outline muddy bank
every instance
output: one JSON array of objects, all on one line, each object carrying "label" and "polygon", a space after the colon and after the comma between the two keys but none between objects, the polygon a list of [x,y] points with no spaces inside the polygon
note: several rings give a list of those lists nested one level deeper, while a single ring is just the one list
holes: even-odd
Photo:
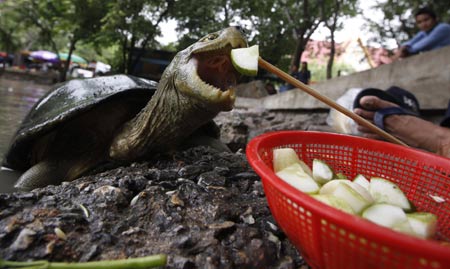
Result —
[{"label": "muddy bank", "polygon": [[[232,149],[232,153],[219,152],[206,147],[197,147],[174,153],[154,156],[151,160],[118,167],[114,166],[102,167],[91,174],[75,181],[22,193],[0,194],[0,257],[10,260],[31,260],[46,259],[54,261],[86,261],[137,257],[161,253],[168,254],[168,268],[308,268],[301,256],[277,226],[270,213],[260,179],[249,166],[244,151],[246,144],[252,137],[267,131],[287,129],[311,129],[324,125],[326,113],[281,113],[265,111],[234,110],[220,115],[215,119],[221,129],[222,140]],[[55,228],[61,229],[66,236],[56,235]]]},{"label": "muddy bank", "polygon": [[[47,259],[57,261],[84,261],[135,257],[160,253],[169,254],[168,268],[297,268],[304,265],[304,261],[276,225],[268,209],[259,177],[251,170],[243,153],[221,153],[205,147],[198,147],[168,155],[158,155],[152,160],[108,170],[58,186],[51,186],[26,193],[0,194],[0,256],[9,260]],[[56,235],[55,228],[62,229],[66,238]]]}]

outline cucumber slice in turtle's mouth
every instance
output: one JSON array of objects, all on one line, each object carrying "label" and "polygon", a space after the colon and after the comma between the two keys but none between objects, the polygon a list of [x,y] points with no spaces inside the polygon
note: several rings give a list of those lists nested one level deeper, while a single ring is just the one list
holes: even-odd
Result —
[{"label": "cucumber slice in turtle's mouth", "polygon": [[197,63],[197,73],[201,80],[210,85],[222,91],[226,91],[230,89],[235,87],[241,75],[234,67],[231,61],[230,54],[232,47],[229,45],[224,48],[217,50],[202,52],[195,54],[194,57]]}]

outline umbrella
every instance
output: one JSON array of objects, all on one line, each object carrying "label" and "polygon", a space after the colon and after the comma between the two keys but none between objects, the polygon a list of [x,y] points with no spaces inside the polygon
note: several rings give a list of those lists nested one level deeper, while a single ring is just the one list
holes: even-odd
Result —
[{"label": "umbrella", "polygon": [[[82,64],[86,64],[88,63],[87,60],[86,60],[80,56],[76,55],[77,54],[72,54],[71,57],[71,62],[76,63]],[[59,53],[59,58],[64,61],[67,61],[68,57],[68,53]]]},{"label": "umbrella", "polygon": [[53,62],[57,62],[59,61],[57,56],[58,55],[54,53],[49,51],[44,50],[40,50],[38,51],[32,51],[29,56],[34,60],[41,61]]}]

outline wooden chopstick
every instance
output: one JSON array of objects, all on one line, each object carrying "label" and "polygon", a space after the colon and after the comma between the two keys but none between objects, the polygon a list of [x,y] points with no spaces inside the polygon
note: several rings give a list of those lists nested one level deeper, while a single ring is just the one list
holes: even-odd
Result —
[{"label": "wooden chopstick", "polygon": [[307,93],[322,102],[349,117],[359,124],[369,129],[380,136],[391,142],[408,147],[408,145],[365,119],[344,107],[340,105],[333,100],[321,94],[312,88],[301,82],[263,59],[260,56],[258,60],[258,65],[263,68],[281,78],[286,82]]}]

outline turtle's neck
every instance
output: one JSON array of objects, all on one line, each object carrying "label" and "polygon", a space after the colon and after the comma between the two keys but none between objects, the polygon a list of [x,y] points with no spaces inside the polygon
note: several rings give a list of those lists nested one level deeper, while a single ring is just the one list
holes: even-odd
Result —
[{"label": "turtle's neck", "polygon": [[113,140],[110,150],[110,158],[121,160],[134,160],[142,157],[149,152],[159,152],[173,149],[198,128],[215,117],[218,112],[209,111],[196,100],[185,96],[179,93],[171,81],[162,80],[158,89],[149,102],[137,116],[124,125],[120,132]]}]

